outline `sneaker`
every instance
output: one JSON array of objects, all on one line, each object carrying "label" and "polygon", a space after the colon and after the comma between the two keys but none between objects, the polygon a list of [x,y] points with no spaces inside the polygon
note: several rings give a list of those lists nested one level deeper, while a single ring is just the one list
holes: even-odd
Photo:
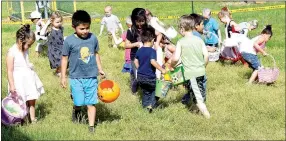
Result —
[{"label": "sneaker", "polygon": [[31,124],[36,124],[37,123],[37,119],[36,118],[33,120],[31,120]]},{"label": "sneaker", "polygon": [[151,106],[147,106],[147,110],[149,113],[153,113],[151,112],[153,111]]},{"label": "sneaker", "polygon": [[118,45],[122,42],[123,42],[122,38],[117,39],[119,40],[115,40],[115,44]]},{"label": "sneaker", "polygon": [[90,133],[94,133],[95,131],[95,130],[94,126],[89,126],[88,129]]},{"label": "sneaker", "polygon": [[115,44],[114,43],[113,48],[117,48],[117,45]]},{"label": "sneaker", "polygon": [[200,103],[196,104],[196,105],[201,112],[205,118],[209,119],[210,118],[210,114],[208,110],[207,109],[206,105],[203,103]]}]

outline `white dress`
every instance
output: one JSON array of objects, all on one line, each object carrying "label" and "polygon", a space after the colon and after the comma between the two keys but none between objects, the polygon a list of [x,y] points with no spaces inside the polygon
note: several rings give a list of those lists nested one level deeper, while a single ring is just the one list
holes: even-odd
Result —
[{"label": "white dress", "polygon": [[[13,56],[14,58],[14,65],[13,76],[16,93],[20,96],[21,96],[24,101],[32,100],[37,99],[41,96],[40,95],[44,93],[44,90],[43,85],[38,76],[33,69],[33,65],[29,62],[28,54],[28,50],[23,53],[19,50],[16,44],[15,44],[9,49],[8,54],[9,56]],[[9,88],[9,83],[8,86]]]}]

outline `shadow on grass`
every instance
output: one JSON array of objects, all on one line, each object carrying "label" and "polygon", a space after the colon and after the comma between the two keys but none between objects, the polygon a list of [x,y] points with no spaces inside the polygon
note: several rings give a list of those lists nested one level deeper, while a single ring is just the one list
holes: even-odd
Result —
[{"label": "shadow on grass", "polygon": [[48,103],[39,103],[37,106],[36,111],[36,115],[39,120],[43,119],[44,118],[49,114],[50,114],[50,110],[46,107],[49,107],[51,105]]},{"label": "shadow on grass", "polygon": [[[105,104],[99,103],[97,104],[96,105],[96,117],[95,122],[96,120],[95,124],[99,124],[103,122],[108,121],[110,122],[116,120],[120,120],[121,118],[121,116],[115,113],[112,113],[110,109],[105,106]],[[80,122],[79,120],[79,122],[83,124],[88,124],[88,117],[87,110],[87,106],[85,106],[81,108]]]},{"label": "shadow on grass", "polygon": [[21,141],[19,140],[23,141],[22,140],[28,141],[32,141],[32,139],[27,136],[23,133],[16,129],[18,128],[15,126],[13,126],[9,127],[2,124],[1,125],[1,140],[6,141]]}]

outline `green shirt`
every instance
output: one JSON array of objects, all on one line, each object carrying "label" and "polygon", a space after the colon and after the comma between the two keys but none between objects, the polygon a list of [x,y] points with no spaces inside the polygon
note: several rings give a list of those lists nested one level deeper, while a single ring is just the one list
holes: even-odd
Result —
[{"label": "green shirt", "polygon": [[207,52],[207,50],[205,44],[202,39],[199,38],[199,37],[192,35],[194,34],[189,34],[179,40],[177,44],[177,48],[180,47],[181,47],[181,60],[184,67],[185,72],[184,75],[186,80],[188,80],[192,78],[202,76],[206,74],[205,66],[204,53],[202,52]]}]

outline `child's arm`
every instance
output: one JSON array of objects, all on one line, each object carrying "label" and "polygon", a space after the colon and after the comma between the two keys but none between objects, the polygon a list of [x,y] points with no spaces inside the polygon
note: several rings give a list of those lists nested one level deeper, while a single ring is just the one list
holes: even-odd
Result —
[{"label": "child's arm", "polygon": [[119,23],[119,26],[122,32],[123,35],[124,31],[123,27],[121,23]]},{"label": "child's arm", "polygon": [[[140,42],[131,43],[128,39],[126,39],[125,44],[125,48],[128,49],[135,48],[136,47],[140,47],[142,43]],[[140,43],[141,43],[141,44],[140,45]]]},{"label": "child's arm", "polygon": [[16,89],[15,88],[13,75],[14,63],[14,58],[13,56],[9,51],[6,58],[7,70],[8,79],[9,87],[9,91],[13,94],[15,94]]},{"label": "child's arm", "polygon": [[161,67],[157,62],[155,59],[151,59],[151,61],[150,61],[153,66],[157,69],[163,73],[161,74],[165,74],[166,72],[166,70]]},{"label": "child's arm", "polygon": [[134,63],[136,68],[138,69],[139,67],[139,63],[138,59],[135,58]]},{"label": "child's arm", "polygon": [[42,36],[46,36],[45,35],[47,31],[47,29],[51,22],[50,23],[50,19],[46,21],[48,22],[45,24],[44,25],[40,32],[41,37]]},{"label": "child's arm", "polygon": [[175,66],[178,62],[180,58],[182,50],[181,47],[182,49],[180,42],[181,41],[178,41],[176,47],[176,48],[171,60],[171,67],[175,67]]},{"label": "child's arm", "polygon": [[254,48],[255,48],[265,56],[268,54],[261,48],[260,48],[259,44],[263,43],[264,41],[264,37],[262,36],[260,36],[260,38],[254,42]]},{"label": "child's arm", "polygon": [[101,36],[104,28],[105,23],[105,19],[103,18],[101,22],[101,26],[99,36]]},{"label": "child's arm", "polygon": [[205,66],[207,66],[209,60],[209,56],[207,48],[205,45],[205,44],[202,40],[202,49],[205,63]]},{"label": "child's arm", "polygon": [[102,68],[100,56],[99,56],[98,52],[95,52],[96,57],[96,61],[98,69],[98,71],[102,78],[105,78],[105,74]]},{"label": "child's arm", "polygon": [[66,75],[68,60],[68,56],[62,56],[61,61],[61,84],[63,88],[66,88],[66,82],[67,84],[66,79]]}]

